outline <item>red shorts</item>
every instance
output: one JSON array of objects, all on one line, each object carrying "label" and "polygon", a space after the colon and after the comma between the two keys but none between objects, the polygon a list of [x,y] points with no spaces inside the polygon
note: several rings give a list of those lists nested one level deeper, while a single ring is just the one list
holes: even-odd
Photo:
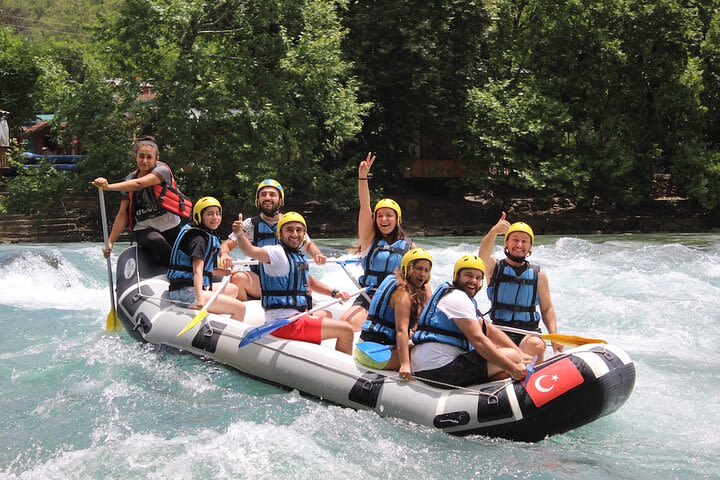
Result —
[{"label": "red shorts", "polygon": [[278,329],[271,333],[274,336],[280,338],[303,341],[311,343],[320,344],[322,339],[321,330],[322,320],[320,319],[309,318],[308,316],[305,316],[284,327]]}]

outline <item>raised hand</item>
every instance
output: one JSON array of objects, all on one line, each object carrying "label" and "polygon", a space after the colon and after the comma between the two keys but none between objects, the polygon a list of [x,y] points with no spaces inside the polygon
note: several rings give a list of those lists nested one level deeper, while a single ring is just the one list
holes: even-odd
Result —
[{"label": "raised hand", "polygon": [[506,214],[503,210],[501,217],[497,223],[493,228],[493,232],[497,235],[500,234],[504,234],[509,230],[510,224],[506,219]]},{"label": "raised hand", "polygon": [[358,171],[358,179],[367,179],[370,169],[376,158],[377,157],[371,153],[373,152],[368,152],[366,159],[359,164]]},{"label": "raised hand", "polygon": [[244,235],[243,230],[243,216],[242,214],[238,214],[238,220],[234,221],[232,225],[232,230],[237,236]]}]

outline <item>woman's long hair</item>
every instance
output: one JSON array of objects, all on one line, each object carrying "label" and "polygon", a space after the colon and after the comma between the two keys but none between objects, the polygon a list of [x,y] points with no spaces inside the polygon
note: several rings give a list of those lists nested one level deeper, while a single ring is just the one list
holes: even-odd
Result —
[{"label": "woman's long hair", "polygon": [[[410,325],[411,329],[416,324],[423,309],[428,300],[427,290],[424,283],[420,288],[417,288],[408,282],[406,277],[402,276],[399,269],[394,272],[397,282],[397,286],[396,291],[404,291],[411,297]],[[408,275],[411,270],[415,262],[415,261],[409,263],[407,269]]]}]

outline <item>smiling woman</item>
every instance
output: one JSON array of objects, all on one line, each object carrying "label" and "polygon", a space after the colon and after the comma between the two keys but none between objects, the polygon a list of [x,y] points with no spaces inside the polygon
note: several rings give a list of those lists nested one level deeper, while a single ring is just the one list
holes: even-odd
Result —
[{"label": "smiling woman", "polygon": [[107,245],[103,250],[104,256],[108,258],[115,242],[126,227],[135,234],[135,239],[140,247],[146,248],[157,263],[164,266],[168,265],[173,244],[181,228],[181,218],[188,218],[192,207],[191,201],[178,190],[171,170],[167,164],[160,162],[158,146],[151,137],[143,137],[132,146],[137,168],[121,182],[111,184],[103,177],[96,178],[91,184],[101,189],[121,192],[120,207],[114,221]]}]

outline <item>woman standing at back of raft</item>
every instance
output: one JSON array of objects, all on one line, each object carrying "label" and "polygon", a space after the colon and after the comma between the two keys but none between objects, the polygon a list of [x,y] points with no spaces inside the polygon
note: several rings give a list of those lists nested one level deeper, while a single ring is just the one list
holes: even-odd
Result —
[{"label": "woman standing at back of raft", "polygon": [[370,301],[377,288],[385,278],[399,268],[403,255],[415,247],[411,239],[407,239],[401,225],[402,214],[399,205],[393,200],[386,198],[377,202],[373,210],[371,210],[368,176],[372,165],[376,157],[369,152],[366,159],[360,163],[358,170],[358,190],[359,200],[358,231],[360,256],[363,273],[358,281],[362,287],[370,287],[366,294],[358,296],[352,307],[343,314],[342,319],[350,323],[354,331],[359,331],[367,318]]},{"label": "woman standing at back of raft", "polygon": [[158,264],[168,266],[173,245],[181,227],[181,219],[178,213],[188,219],[192,207],[191,202],[178,191],[172,172],[168,165],[159,161],[159,150],[152,137],[141,137],[132,147],[137,168],[121,182],[111,184],[103,177],[96,178],[92,183],[96,187],[108,190],[121,192],[120,208],[115,218],[108,240],[108,247],[103,249],[104,257],[109,257],[115,242],[126,227],[133,233],[138,246],[147,250]]}]

